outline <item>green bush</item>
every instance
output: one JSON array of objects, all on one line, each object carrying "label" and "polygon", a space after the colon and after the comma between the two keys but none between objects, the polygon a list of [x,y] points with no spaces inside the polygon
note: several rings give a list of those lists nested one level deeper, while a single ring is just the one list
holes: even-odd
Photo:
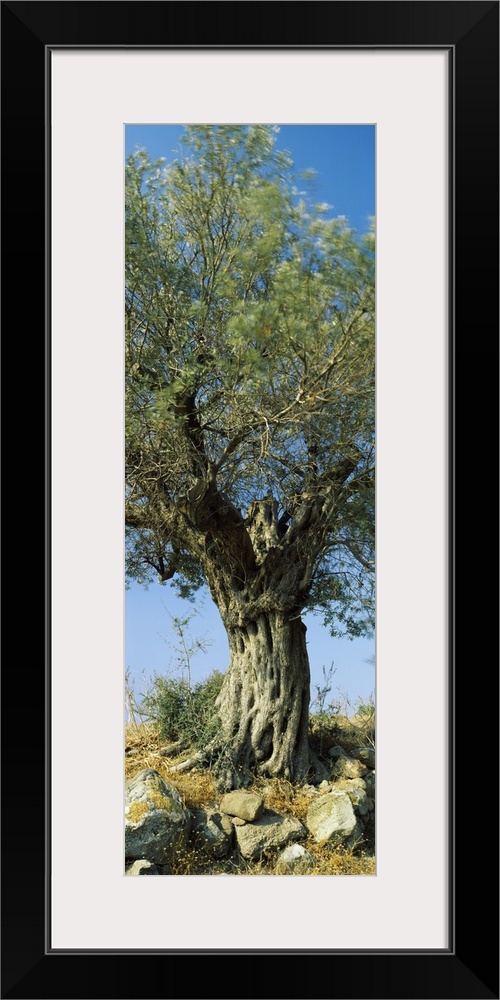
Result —
[{"label": "green bush", "polygon": [[215,670],[208,677],[191,688],[186,680],[182,679],[156,676],[149,691],[142,698],[142,708],[148,719],[157,726],[161,738],[172,740],[186,739],[194,747],[204,747],[208,740],[216,734],[219,726],[215,710],[215,701],[221,689],[225,674]]},{"label": "green bush", "polygon": [[375,705],[372,703],[366,703],[360,702],[356,707],[356,713],[361,716],[373,717],[375,711]]},{"label": "green bush", "polygon": [[157,726],[161,737],[175,740],[180,738],[180,724],[186,709],[188,693],[188,684],[183,680],[166,677],[156,676],[153,680],[149,689],[142,697],[141,710],[149,721]]}]

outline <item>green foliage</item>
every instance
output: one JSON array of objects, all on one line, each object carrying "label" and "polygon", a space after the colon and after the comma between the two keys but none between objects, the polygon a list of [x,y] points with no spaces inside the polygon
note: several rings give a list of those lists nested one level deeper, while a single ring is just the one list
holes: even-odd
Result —
[{"label": "green foliage", "polygon": [[270,126],[204,125],[185,127],[174,163],[151,162],[144,150],[128,158],[126,173],[126,480],[127,574],[142,583],[172,581],[184,597],[206,582],[219,594],[216,576],[226,573],[225,591],[234,589],[234,564],[239,563],[238,579],[250,586],[254,569],[234,525],[243,528],[252,502],[271,497],[276,505],[276,519],[290,526],[282,542],[282,565],[297,566],[290,576],[290,608],[324,609],[333,634],[363,635],[373,625],[374,513],[374,231],[359,237],[343,219],[329,219],[324,205],[295,198],[291,159],[275,149],[275,130]]},{"label": "green foliage", "polygon": [[171,740],[185,739],[192,747],[205,747],[207,743],[218,732],[218,724],[215,711],[215,701],[220,691],[225,675],[215,669],[204,681],[200,681],[191,689],[186,679],[159,676],[155,676],[147,693],[143,695],[141,705],[141,715],[157,726],[161,738]]},{"label": "green foliage", "polygon": [[369,718],[373,717],[375,713],[375,705],[373,701],[366,703],[360,701],[356,708],[356,713],[361,716],[365,716]]},{"label": "green foliage", "polygon": [[175,654],[174,660],[177,677],[156,675],[142,697],[140,714],[155,725],[161,737],[172,740],[185,740],[193,747],[202,747],[216,734],[217,726],[215,711],[215,701],[223,684],[224,675],[218,671],[214,671],[204,680],[192,685],[191,677],[192,657],[199,652],[206,653],[209,642],[203,638],[192,636],[190,630],[191,622],[198,612],[194,611],[183,617],[170,615],[171,623],[171,638],[167,641]]}]

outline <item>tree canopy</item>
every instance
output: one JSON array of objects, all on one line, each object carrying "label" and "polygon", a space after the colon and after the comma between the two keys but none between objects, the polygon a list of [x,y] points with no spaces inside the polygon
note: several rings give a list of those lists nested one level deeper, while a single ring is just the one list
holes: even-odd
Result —
[{"label": "tree canopy", "polygon": [[290,614],[321,608],[333,634],[361,635],[373,627],[375,366],[374,331],[374,228],[360,237],[344,219],[329,218],[328,208],[300,195],[295,188],[290,157],[276,149],[276,129],[262,125],[186,126],[175,162],[151,161],[144,149],[128,158],[126,170],[126,477],[127,573],[132,580],[171,582],[184,597],[206,582],[226,624],[243,615],[240,597],[244,592],[247,617],[256,608],[275,608]]}]

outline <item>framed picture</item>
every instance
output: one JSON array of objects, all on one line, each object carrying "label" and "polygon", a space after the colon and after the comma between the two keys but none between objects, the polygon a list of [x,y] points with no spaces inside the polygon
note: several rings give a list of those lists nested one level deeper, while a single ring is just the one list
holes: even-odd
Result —
[{"label": "framed picture", "polygon": [[[32,436],[46,449],[45,546],[36,560],[32,552],[33,490],[16,485],[17,531],[13,531],[11,593],[24,594],[33,565],[45,564],[46,605],[28,662],[18,635],[11,669],[4,670],[4,703],[24,728],[25,738],[4,750],[4,997],[103,997],[102,967],[112,961],[112,996],[300,996],[498,998],[498,925],[495,810],[477,783],[478,753],[489,769],[496,745],[497,669],[497,653],[482,641],[498,614],[485,580],[487,548],[479,534],[496,510],[477,473],[491,468],[494,443],[492,403],[497,397],[498,316],[495,307],[498,269],[498,2],[287,5],[286,19],[278,6],[230,8],[186,9],[178,4],[2,4],[4,75],[3,154],[7,291],[31,270],[26,297],[16,297],[12,325],[4,326],[4,351],[27,341],[21,379],[23,408],[41,400]],[[124,879],[122,862],[123,586],[123,154],[126,123],[238,121],[374,123],[377,161],[377,874],[374,878],[232,879]],[[4,453],[9,469],[32,465],[20,459],[23,420]],[[241,957],[249,972],[226,976],[228,958]],[[486,880],[494,899],[494,917],[482,918]],[[483,672],[471,671],[481,635]],[[271,963],[279,962],[279,988],[270,985]],[[19,351],[6,370],[19,372]],[[30,697],[18,699],[20,677]],[[232,42],[222,45],[229,19]]]}]

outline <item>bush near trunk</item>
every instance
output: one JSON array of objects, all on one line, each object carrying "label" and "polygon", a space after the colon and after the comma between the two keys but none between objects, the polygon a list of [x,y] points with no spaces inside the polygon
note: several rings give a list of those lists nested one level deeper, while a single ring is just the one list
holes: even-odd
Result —
[{"label": "bush near trunk", "polygon": [[194,749],[204,746],[216,735],[218,723],[215,712],[215,702],[223,683],[224,675],[215,669],[207,678],[191,687],[185,679],[159,676],[155,677],[149,690],[143,697],[141,707],[141,714],[155,726],[161,739],[188,741]]},{"label": "bush near trunk", "polygon": [[[196,751],[207,747],[215,738],[220,736],[216,702],[224,680],[224,673],[214,669],[208,676],[191,687],[185,678],[156,675],[141,698],[138,714],[147,724],[156,741],[166,743],[177,743],[177,751],[183,751],[186,759]],[[312,708],[319,707],[319,711],[311,713],[309,719],[309,744],[319,759],[327,765],[331,748],[338,745],[348,754],[356,747],[375,744],[375,707],[373,703],[363,703],[360,698],[354,706],[345,696],[330,703],[327,709],[312,702]],[[197,770],[209,769],[215,760],[215,754],[208,754],[206,760],[199,763]],[[131,687],[129,692],[132,702],[136,704],[135,696]],[[219,757],[223,752],[223,746],[218,746]]]}]

